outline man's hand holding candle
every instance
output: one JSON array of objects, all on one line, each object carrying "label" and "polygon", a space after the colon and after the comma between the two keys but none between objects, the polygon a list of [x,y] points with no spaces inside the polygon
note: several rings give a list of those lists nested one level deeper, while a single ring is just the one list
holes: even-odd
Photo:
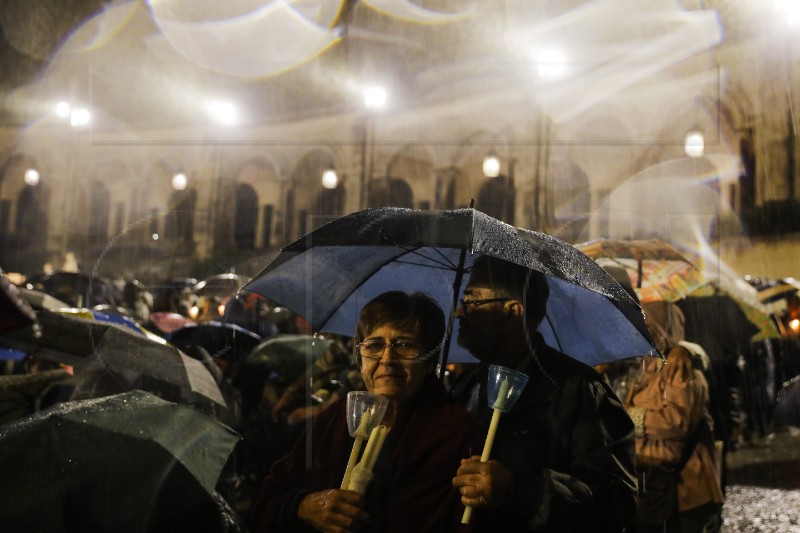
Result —
[{"label": "man's hand holding candle", "polygon": [[461,502],[466,506],[476,508],[498,508],[505,504],[511,495],[514,484],[514,473],[496,460],[482,462],[480,456],[475,455],[467,459],[462,459],[461,464],[453,480],[453,486],[459,489],[462,495]]}]

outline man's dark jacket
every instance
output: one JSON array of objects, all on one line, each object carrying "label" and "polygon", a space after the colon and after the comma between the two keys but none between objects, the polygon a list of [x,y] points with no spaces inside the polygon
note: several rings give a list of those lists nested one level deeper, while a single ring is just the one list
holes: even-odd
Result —
[{"label": "man's dark jacket", "polygon": [[[525,358],[516,369],[529,376],[529,382],[515,406],[501,417],[491,456],[511,470],[515,478],[513,493],[500,512],[479,513],[483,530],[510,531],[619,532],[634,519],[636,511],[636,484],[634,426],[615,393],[592,368],[550,348],[537,334],[535,353]],[[486,398],[487,365],[481,364],[462,376],[452,393],[487,425],[492,415]]]}]

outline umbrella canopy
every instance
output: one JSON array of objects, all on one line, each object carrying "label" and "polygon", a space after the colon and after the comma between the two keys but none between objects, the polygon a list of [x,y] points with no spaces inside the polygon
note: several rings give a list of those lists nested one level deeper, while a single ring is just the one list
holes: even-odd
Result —
[{"label": "umbrella canopy", "polygon": [[226,298],[237,292],[250,278],[248,277],[233,273],[224,273],[209,277],[201,281],[194,286],[193,291],[197,296],[210,298],[215,297]]},{"label": "umbrella canopy", "polygon": [[641,302],[662,301],[677,301],[685,297],[705,283],[703,273],[667,242],[658,239],[640,240],[618,240],[601,239],[575,245],[579,250],[601,263],[607,263],[623,267],[627,272]]},{"label": "umbrella canopy", "polygon": [[148,317],[148,325],[154,331],[160,332],[163,335],[169,335],[175,331],[195,322],[189,318],[177,313],[164,311],[166,312],[158,312],[150,313]]},{"label": "umbrella canopy", "polygon": [[161,524],[173,522],[210,498],[222,469],[240,437],[232,430],[194,409],[165,401],[143,391],[132,392],[96,399],[65,403],[0,428],[0,469],[3,473],[3,481],[0,485],[0,501],[14,504],[3,506],[3,529],[9,531],[39,531],[96,530],[122,532],[140,532]]},{"label": "umbrella canopy", "polygon": [[100,305],[108,305],[116,307],[121,302],[121,294],[107,278],[77,272],[62,271],[36,276],[26,279],[25,283],[28,287],[41,290],[57,299],[61,300],[73,307],[92,307]]},{"label": "umbrella canopy", "polygon": [[[0,425],[15,421],[26,415],[36,412],[40,407],[42,400],[56,389],[63,386],[68,387],[74,385],[74,379],[64,368],[40,371],[33,373],[0,375]],[[3,353],[0,349],[0,360]]]},{"label": "umbrella canopy", "polygon": [[221,322],[212,321],[196,324],[188,324],[174,331],[166,337],[171,344],[179,348],[190,346],[200,346],[207,350],[211,356],[217,359],[221,358],[233,362],[237,362],[251,352],[262,340],[260,336],[240,326]]},{"label": "umbrella canopy", "polygon": [[[766,306],[760,303],[755,296],[751,295],[740,288],[740,285],[724,276],[720,276],[715,282],[711,282],[691,293],[687,298],[686,302],[709,297],[713,299],[708,303],[688,304],[700,306],[705,305],[722,312],[722,314],[730,316],[731,327],[737,328],[732,337],[740,339],[750,334],[749,341],[758,341],[766,339],[779,339],[781,335]],[[734,302],[738,310],[731,306],[729,302]],[[699,322],[698,329],[702,328],[702,322]],[[684,303],[678,303],[683,308]],[[722,301],[717,306],[717,301]],[[686,315],[687,309],[683,309]]]},{"label": "umbrella canopy", "polygon": [[35,321],[35,315],[33,310],[29,304],[20,296],[16,286],[9,281],[4,275],[0,275],[0,331],[31,324]]},{"label": "umbrella canopy", "polygon": [[205,402],[210,400],[224,406],[225,402],[218,386],[209,372],[201,363],[185,355],[173,346],[155,341],[124,326],[108,322],[101,322],[53,312],[42,310],[37,312],[37,323],[33,326],[0,333],[0,346],[23,351],[41,358],[67,363],[74,366],[78,375],[85,369],[104,370],[121,377],[134,388],[149,390],[173,401]]},{"label": "umbrella canopy", "polygon": [[306,364],[314,361],[324,354],[334,341],[317,336],[297,334],[283,334],[269,339],[261,343],[253,349],[243,362],[246,367],[254,367],[268,370],[288,379],[299,377],[306,370]]},{"label": "umbrella canopy", "polygon": [[747,316],[733,298],[725,294],[718,293],[713,295],[703,296],[692,296],[677,303],[683,312],[685,317],[684,327],[686,340],[700,344],[706,351],[712,361],[735,361],[740,355],[748,352],[752,338],[759,332],[759,328],[748,320]]},{"label": "umbrella canopy", "polygon": [[69,304],[60,300],[45,292],[38,290],[25,287],[18,287],[18,291],[22,299],[28,303],[33,309],[41,309],[56,310],[73,307]]},{"label": "umbrella canopy", "polygon": [[773,412],[773,423],[777,426],[789,426],[800,427],[800,376],[796,376],[785,383],[784,382],[776,397],[776,403]]},{"label": "umbrella canopy", "polygon": [[[353,336],[359,311],[368,301],[387,290],[420,291],[434,298],[449,315],[448,331],[452,333],[454,325],[454,309],[474,260],[482,254],[498,257],[541,272],[546,275],[550,290],[546,317],[539,329],[549,344],[591,365],[655,352],[644,322],[641,309],[610,275],[593,261],[570,245],[549,235],[513,227],[474,209],[432,212],[395,208],[379,208],[366,210],[337,219],[289,245],[257,276],[242,288],[260,294],[287,307],[305,318],[315,330]],[[456,350],[451,360],[475,361],[461,350]],[[449,334],[443,351],[442,364],[448,361]]]}]

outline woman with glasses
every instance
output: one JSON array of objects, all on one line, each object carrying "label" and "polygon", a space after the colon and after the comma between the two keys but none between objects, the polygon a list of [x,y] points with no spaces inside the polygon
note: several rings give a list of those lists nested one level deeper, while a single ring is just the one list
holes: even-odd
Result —
[{"label": "woman with glasses", "polygon": [[339,489],[353,444],[346,421],[346,400],[338,400],[318,415],[287,456],[275,462],[265,480],[256,509],[257,531],[317,531],[444,532],[469,530],[459,522],[464,508],[451,480],[461,461],[483,448],[484,433],[476,419],[449,397],[434,373],[445,331],[444,313],[432,299],[420,293],[410,294],[395,291],[385,293],[366,304],[360,313],[354,337],[355,353],[367,391],[388,397],[393,402],[395,416],[373,472],[373,478],[365,494]]}]

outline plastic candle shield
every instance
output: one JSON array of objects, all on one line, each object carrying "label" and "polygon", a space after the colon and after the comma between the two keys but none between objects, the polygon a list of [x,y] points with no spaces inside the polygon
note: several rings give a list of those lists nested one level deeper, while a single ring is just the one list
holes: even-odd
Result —
[{"label": "plastic candle shield", "polygon": [[[487,398],[489,406],[493,410],[493,414],[481,457],[481,462],[488,462],[501,414],[511,410],[524,389],[528,381],[528,376],[524,374],[499,365],[490,365],[487,384]],[[464,511],[461,522],[463,524],[469,524],[473,507],[467,506]]]},{"label": "plastic candle shield", "polygon": [[348,430],[351,436],[359,436],[365,439],[369,437],[372,430],[380,424],[386,412],[389,402],[388,398],[365,391],[350,391],[347,396],[347,418]]},{"label": "plastic candle shield", "polygon": [[490,365],[489,369],[487,387],[487,398],[489,407],[493,409],[498,409],[504,413],[511,410],[524,389],[528,381],[528,376],[520,372],[498,365]]},{"label": "plastic candle shield", "polygon": [[355,438],[340,488],[348,490],[352,473],[362,446],[365,439],[370,438],[370,443],[373,443],[372,435],[380,426],[389,405],[388,398],[365,391],[350,391],[347,397],[347,421],[349,434]]}]

